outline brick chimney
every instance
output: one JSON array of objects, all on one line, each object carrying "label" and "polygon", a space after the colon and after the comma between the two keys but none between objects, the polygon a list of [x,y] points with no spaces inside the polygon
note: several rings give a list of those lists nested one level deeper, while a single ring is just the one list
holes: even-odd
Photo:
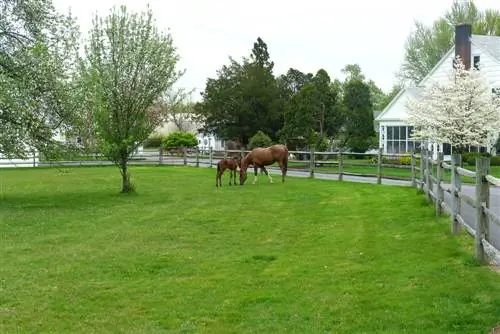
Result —
[{"label": "brick chimney", "polygon": [[461,24],[455,26],[455,57],[459,55],[465,67],[468,71],[471,67],[471,40],[472,28],[470,24]]}]

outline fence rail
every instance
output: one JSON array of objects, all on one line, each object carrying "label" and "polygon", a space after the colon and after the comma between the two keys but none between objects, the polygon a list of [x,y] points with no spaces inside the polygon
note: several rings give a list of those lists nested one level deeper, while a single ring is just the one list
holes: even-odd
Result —
[{"label": "fence rail", "polygon": [[[412,162],[419,158],[421,162],[420,170],[420,177],[416,179],[415,169],[412,170],[416,182],[412,184],[416,188],[423,190],[429,199],[435,203],[436,214],[440,215],[443,211],[448,211],[451,215],[451,232],[455,235],[459,233],[460,227],[465,228],[469,234],[475,238],[475,256],[481,264],[493,263],[500,266],[500,216],[492,210],[490,200],[490,188],[500,186],[500,179],[489,174],[490,164],[490,157],[480,157],[476,158],[475,172],[462,167],[461,155],[451,155],[451,165],[443,161],[443,154],[439,152],[437,161],[431,159],[427,150],[423,150],[420,155],[412,154]],[[472,178],[475,182],[475,190],[473,195],[467,194],[462,188],[463,177]],[[444,170],[449,170],[451,174],[451,184],[447,185],[443,183]],[[451,206],[447,205],[444,200],[445,192],[451,196]],[[464,203],[470,206],[473,214],[467,215],[464,209]]]},{"label": "fence rail", "polygon": [[[382,179],[388,179],[409,180],[411,167],[409,163],[411,154],[382,154],[381,150],[370,153],[363,153],[336,151],[331,152],[319,152],[311,151],[289,151],[288,170],[297,170],[308,173],[312,178],[316,172],[337,175],[338,180],[342,180],[345,175],[364,177],[373,177],[377,179],[377,183],[381,183]],[[246,150],[203,150],[199,149],[191,150],[148,150],[132,156],[129,164],[150,165],[179,165],[177,164],[214,167],[219,159],[238,155],[242,156],[250,151]],[[91,154],[81,154],[70,158],[54,160],[44,160],[43,156],[32,156],[27,159],[14,161],[0,158],[0,167],[28,167],[61,166],[65,165],[76,166],[99,165],[109,165],[113,163],[99,153]],[[383,174],[387,168],[402,171],[398,173],[389,173]],[[408,164],[401,164],[397,159],[408,158]]]},{"label": "fence rail", "polygon": [[[443,154],[439,152],[437,160],[432,159],[430,152],[424,149],[420,154],[383,154],[381,150],[370,153],[337,152],[290,151],[288,171],[298,170],[309,173],[309,177],[315,177],[315,172],[336,174],[338,180],[342,182],[344,175],[376,178],[376,183],[381,184],[382,179],[401,179],[410,181],[412,186],[424,192],[430,200],[435,203],[436,214],[440,216],[445,210],[451,214],[451,232],[456,235],[463,226],[475,239],[475,256],[481,263],[492,262],[500,266],[500,215],[494,212],[490,203],[490,187],[500,187],[500,179],[489,174],[490,158],[476,158],[476,171],[463,168],[460,155],[452,155],[450,163],[443,161]],[[180,150],[168,151],[160,150],[146,150],[131,157],[130,164],[135,165],[182,165],[214,167],[221,158],[226,158],[236,155],[241,156],[249,152],[245,150]],[[12,160],[0,159],[0,167],[84,166],[93,165],[113,165],[101,153],[91,153],[56,161],[45,160],[40,156],[32,156],[24,160]],[[467,194],[462,187],[463,178],[475,180],[475,191],[473,195]],[[384,172],[388,169],[408,171],[408,175],[389,175]],[[451,172],[451,184],[444,184],[444,172]],[[408,164],[394,163],[394,159],[409,159]],[[448,205],[445,201],[445,195],[451,197]],[[466,211],[464,205],[468,205],[470,210]],[[360,167],[357,171],[354,167]]]}]

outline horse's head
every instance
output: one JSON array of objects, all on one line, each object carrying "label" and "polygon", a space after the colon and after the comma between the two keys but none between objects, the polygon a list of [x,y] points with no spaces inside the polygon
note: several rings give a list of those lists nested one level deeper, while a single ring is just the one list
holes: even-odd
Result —
[{"label": "horse's head", "polygon": [[240,172],[240,185],[243,185],[245,182],[247,178],[247,172],[248,164],[247,159],[243,158],[244,159],[241,159],[239,164]]}]

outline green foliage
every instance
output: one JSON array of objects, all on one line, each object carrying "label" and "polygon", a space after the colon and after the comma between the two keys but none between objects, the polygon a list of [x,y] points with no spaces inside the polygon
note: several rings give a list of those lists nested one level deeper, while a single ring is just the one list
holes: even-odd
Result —
[{"label": "green foliage", "polygon": [[81,92],[81,105],[91,110],[92,124],[102,153],[118,166],[122,175],[123,186],[122,191],[127,193],[131,187],[127,169],[128,160],[137,147],[160,125],[166,117],[164,109],[154,104],[171,89],[173,84],[182,76],[183,72],[177,72],[175,68],[179,59],[171,35],[160,32],[155,26],[151,9],[140,13],[130,13],[124,5],[118,8],[114,7],[110,14],[105,18],[95,17],[88,44],[85,49],[85,56],[80,65],[79,87]]},{"label": "green foliage", "polygon": [[163,143],[163,147],[167,149],[174,148],[182,148],[180,147],[189,148],[195,147],[198,145],[198,141],[196,137],[193,133],[187,132],[176,131],[171,133],[165,137]]},{"label": "green foliage", "polygon": [[249,58],[243,58],[241,64],[230,57],[230,64],[222,67],[217,73],[217,79],[208,78],[205,90],[202,94],[202,101],[195,106],[195,112],[199,121],[204,124],[202,131],[206,133],[215,133],[223,138],[240,138],[243,145],[247,145],[251,136],[259,130],[269,134],[274,140],[277,132],[281,127],[283,123],[278,85],[273,73],[274,64],[270,59],[267,46],[260,37],[255,43]]},{"label": "green foliage", "polygon": [[462,158],[462,164],[468,165],[475,166],[476,162],[476,158],[481,157],[491,157],[491,154],[486,152],[467,152],[461,154]]},{"label": "green foliage", "polygon": [[273,144],[272,140],[268,135],[263,132],[259,130],[255,135],[250,138],[248,146],[248,149],[251,149],[259,147],[267,147],[272,145]]},{"label": "green foliage", "polygon": [[146,139],[143,143],[143,147],[146,148],[160,148],[164,142],[165,136],[160,134],[154,134]]},{"label": "green foliage", "polygon": [[346,117],[345,128],[345,145],[354,152],[362,153],[369,149],[373,142],[373,138],[375,134],[373,123],[373,107],[370,86],[358,77],[350,77],[344,84],[343,106]]},{"label": "green foliage", "polygon": [[341,96],[341,87],[340,82],[336,82],[332,83],[328,74],[325,70],[321,69],[316,74],[311,80],[303,85],[297,93],[292,96],[290,100],[285,105],[285,122],[280,134],[284,139],[292,138],[304,137],[305,141],[310,145],[318,147],[325,137],[335,136],[339,131],[343,123],[343,114],[340,106]]},{"label": "green foliage", "polygon": [[79,31],[74,19],[69,15],[63,15],[57,12],[51,0],[37,1],[13,1],[1,0],[0,5],[2,9],[0,19],[0,152],[8,157],[25,158],[33,149],[49,155],[53,151],[61,152],[75,147],[60,144],[53,137],[59,132],[73,131],[75,125],[71,75],[75,71],[78,46]]},{"label": "green foliage", "polygon": [[500,156],[492,156],[490,160],[490,166],[500,166]]}]

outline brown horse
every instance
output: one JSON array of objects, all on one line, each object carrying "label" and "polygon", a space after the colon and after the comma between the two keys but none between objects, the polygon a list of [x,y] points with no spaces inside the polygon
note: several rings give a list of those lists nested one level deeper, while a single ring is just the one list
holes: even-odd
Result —
[{"label": "brown horse", "polygon": [[221,186],[222,188],[222,184],[221,179],[223,174],[226,169],[230,169],[230,179],[229,184],[231,187],[233,178],[234,180],[234,185],[236,185],[236,173],[238,168],[240,168],[241,158],[239,157],[232,157],[234,158],[226,159],[224,158],[220,160],[217,164],[216,185],[216,187]]},{"label": "brown horse", "polygon": [[243,185],[247,178],[247,169],[249,165],[253,165],[254,169],[254,179],[253,184],[255,184],[257,180],[257,175],[258,167],[262,169],[268,178],[270,183],[273,183],[272,177],[268,173],[265,166],[271,165],[276,162],[279,164],[282,175],[282,182],[284,182],[287,171],[288,163],[288,150],[286,146],[281,144],[276,144],[266,148],[256,148],[251,151],[241,160],[240,171],[240,185]]}]

